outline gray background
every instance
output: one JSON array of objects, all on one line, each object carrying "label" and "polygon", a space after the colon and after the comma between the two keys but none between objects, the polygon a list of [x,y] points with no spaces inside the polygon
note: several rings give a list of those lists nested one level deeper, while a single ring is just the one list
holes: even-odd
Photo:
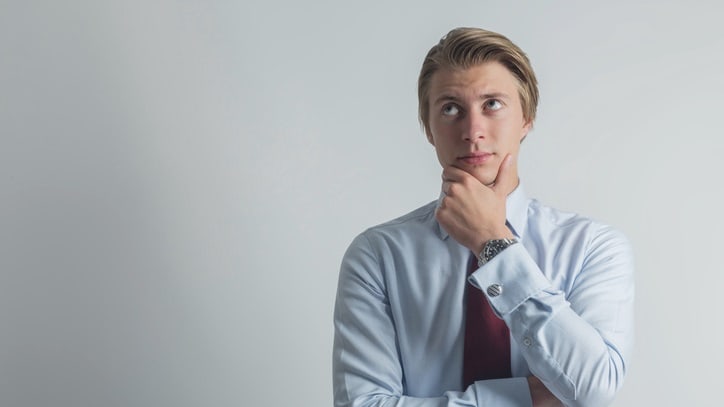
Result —
[{"label": "gray background", "polygon": [[440,168],[416,121],[416,77],[424,54],[450,27],[479,26],[505,33],[529,53],[539,77],[542,97],[537,124],[522,147],[521,176],[530,194],[553,206],[580,212],[616,226],[631,237],[637,258],[637,347],[629,378],[615,406],[702,406],[716,404],[724,359],[720,348],[721,238],[721,201],[714,175],[722,173],[722,111],[724,31],[716,2],[583,2],[402,1],[344,2],[118,1],[0,1],[0,406],[331,406],[332,313],[339,261],[350,240],[364,228],[402,214],[438,197]]}]

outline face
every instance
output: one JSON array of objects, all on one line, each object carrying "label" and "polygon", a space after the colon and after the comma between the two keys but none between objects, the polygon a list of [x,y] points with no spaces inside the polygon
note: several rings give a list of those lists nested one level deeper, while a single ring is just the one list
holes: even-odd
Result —
[{"label": "face", "polygon": [[[428,139],[435,148],[440,163],[443,167],[452,166],[462,169],[476,177],[483,184],[492,185],[495,181],[500,164],[507,154],[513,155],[513,163],[517,163],[517,158],[521,142],[530,129],[531,123],[524,119],[518,89],[517,79],[499,62],[489,62],[464,70],[442,69],[436,72],[431,79],[429,95],[429,121],[426,127]],[[513,171],[517,177],[517,165]]]}]

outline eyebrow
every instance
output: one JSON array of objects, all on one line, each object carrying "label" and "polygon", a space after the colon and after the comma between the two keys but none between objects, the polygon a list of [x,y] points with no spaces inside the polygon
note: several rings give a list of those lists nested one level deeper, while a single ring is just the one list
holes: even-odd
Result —
[{"label": "eyebrow", "polygon": [[[503,99],[507,100],[511,98],[507,94],[500,92],[493,92],[489,93],[485,93],[478,96],[478,100],[493,99]],[[457,96],[450,94],[443,94],[436,99],[433,103],[434,105],[447,101],[461,101]]]}]

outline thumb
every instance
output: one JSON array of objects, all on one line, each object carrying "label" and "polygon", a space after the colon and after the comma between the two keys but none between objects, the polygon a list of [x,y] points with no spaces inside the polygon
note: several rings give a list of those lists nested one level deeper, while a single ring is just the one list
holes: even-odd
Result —
[{"label": "thumb", "polygon": [[503,160],[500,165],[496,179],[492,188],[498,195],[506,196],[512,192],[518,185],[518,179],[513,155],[508,154]]}]

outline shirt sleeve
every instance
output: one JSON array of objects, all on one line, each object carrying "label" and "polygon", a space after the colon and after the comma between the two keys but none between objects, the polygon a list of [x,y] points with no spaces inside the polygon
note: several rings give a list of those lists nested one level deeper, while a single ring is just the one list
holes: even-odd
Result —
[{"label": "shirt sleeve", "polygon": [[530,393],[526,378],[516,378],[480,381],[468,387],[464,392],[451,389],[438,397],[412,397],[404,393],[404,374],[399,355],[397,335],[380,264],[371,245],[364,235],[360,235],[353,242],[345,254],[341,267],[334,316],[333,381],[335,407],[367,406],[425,407],[531,407]]},{"label": "shirt sleeve", "polygon": [[[574,265],[567,262],[558,266],[573,268],[566,273],[572,280],[565,291],[554,287],[521,243],[507,248],[470,276],[471,283],[483,290],[495,312],[506,322],[533,375],[537,376],[556,397],[568,406],[605,406],[610,404],[623,382],[627,361],[633,347],[634,261],[630,245],[624,236],[609,228],[602,228],[588,241],[582,260]],[[495,284],[502,286],[502,293],[493,296],[487,293],[487,287]]]}]

